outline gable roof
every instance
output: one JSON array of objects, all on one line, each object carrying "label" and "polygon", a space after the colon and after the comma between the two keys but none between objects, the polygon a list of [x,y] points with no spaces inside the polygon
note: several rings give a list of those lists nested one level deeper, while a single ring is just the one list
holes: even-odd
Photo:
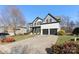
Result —
[{"label": "gable roof", "polygon": [[48,13],[46,17],[45,16],[44,21],[48,15],[50,16],[58,22],[59,22],[59,19],[55,17],[49,13]]},{"label": "gable roof", "polygon": [[39,17],[36,17],[34,21],[32,23],[38,20],[39,19],[43,21],[43,19]]},{"label": "gable roof", "polygon": [[34,21],[31,23],[28,24],[34,24],[32,23],[38,20],[38,19],[42,20],[42,23],[48,15],[52,17],[52,18],[56,20],[56,22],[51,22],[54,23],[60,22],[60,18],[54,16],[49,13],[48,13],[46,17],[43,19],[39,17],[36,17]]}]

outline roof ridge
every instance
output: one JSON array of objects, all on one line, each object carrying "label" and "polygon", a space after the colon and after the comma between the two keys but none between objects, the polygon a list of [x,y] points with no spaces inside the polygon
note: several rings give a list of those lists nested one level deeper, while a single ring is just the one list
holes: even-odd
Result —
[{"label": "roof ridge", "polygon": [[55,19],[58,23],[59,20],[57,18],[52,15],[53,14],[48,13],[46,17],[43,19],[40,17],[38,15],[35,19],[35,20],[32,21],[32,23],[37,19],[39,19],[43,21],[45,20],[45,19],[48,15]]},{"label": "roof ridge", "polygon": [[51,14],[49,13],[47,14],[54,18],[58,23],[59,21],[59,20]]},{"label": "roof ridge", "polygon": [[38,16],[34,19],[39,18],[37,19],[42,19],[42,18]]},{"label": "roof ridge", "polygon": [[32,24],[34,21],[38,19],[39,19],[43,21],[44,20],[40,17],[38,15],[35,19],[35,20],[33,20]]},{"label": "roof ridge", "polygon": [[56,19],[52,14],[48,13],[48,15],[49,15],[55,19]]}]

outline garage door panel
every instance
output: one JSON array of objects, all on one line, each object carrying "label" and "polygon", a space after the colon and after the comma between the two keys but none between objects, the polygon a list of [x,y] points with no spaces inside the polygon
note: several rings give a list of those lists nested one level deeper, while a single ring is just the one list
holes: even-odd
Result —
[{"label": "garage door panel", "polygon": [[50,35],[57,35],[57,29],[50,29]]}]

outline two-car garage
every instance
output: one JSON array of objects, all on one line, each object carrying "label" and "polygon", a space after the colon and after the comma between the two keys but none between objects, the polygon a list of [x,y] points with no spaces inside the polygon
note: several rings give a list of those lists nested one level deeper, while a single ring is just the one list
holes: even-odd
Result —
[{"label": "two-car garage", "polygon": [[43,29],[43,35],[57,35],[57,29]]},{"label": "two-car garage", "polygon": [[41,25],[41,35],[57,35],[57,33],[60,29],[60,27],[59,23],[53,23],[51,24],[47,24]]}]

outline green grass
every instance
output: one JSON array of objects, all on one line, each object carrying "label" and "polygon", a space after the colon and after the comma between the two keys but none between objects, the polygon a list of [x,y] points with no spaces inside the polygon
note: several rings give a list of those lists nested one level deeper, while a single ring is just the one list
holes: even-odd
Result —
[{"label": "green grass", "polygon": [[17,41],[18,41],[30,38],[36,36],[34,35],[17,35],[12,37]]},{"label": "green grass", "polygon": [[59,36],[58,40],[57,40],[56,44],[62,44],[70,40],[70,39],[74,39],[75,36],[69,36],[65,35],[63,36]]}]

